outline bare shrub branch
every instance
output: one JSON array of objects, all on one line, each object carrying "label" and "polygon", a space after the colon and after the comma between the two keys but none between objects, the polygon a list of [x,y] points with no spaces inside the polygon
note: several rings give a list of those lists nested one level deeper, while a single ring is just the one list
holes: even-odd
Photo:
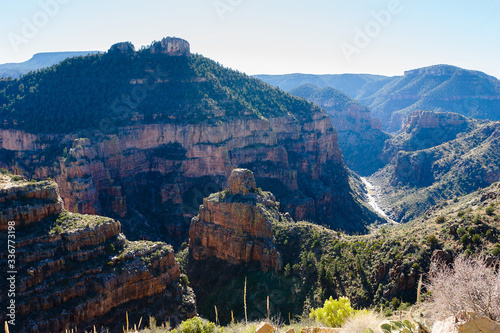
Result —
[{"label": "bare shrub branch", "polygon": [[443,262],[436,261],[431,264],[431,268],[428,277],[427,289],[431,291],[432,296],[431,300],[434,311],[444,315],[452,315],[457,316],[461,313],[466,312],[472,312],[481,314],[491,319],[496,321],[500,320],[500,273],[498,260],[489,266],[484,258],[472,258],[458,257],[451,268]]}]

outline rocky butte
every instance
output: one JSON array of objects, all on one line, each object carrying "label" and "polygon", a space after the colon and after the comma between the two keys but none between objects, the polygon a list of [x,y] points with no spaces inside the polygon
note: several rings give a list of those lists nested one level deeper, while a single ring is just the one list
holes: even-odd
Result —
[{"label": "rocky butte", "polygon": [[237,168],[232,171],[228,181],[228,187],[223,191],[215,193],[204,199],[199,211],[199,215],[192,219],[189,235],[190,240],[189,245],[190,253],[195,260],[214,258],[225,260],[230,264],[246,264],[258,261],[262,270],[279,269],[282,264],[280,255],[276,248],[272,228],[272,221],[280,219],[279,204],[271,193],[257,189],[254,175],[250,170]]},{"label": "rocky butte", "polygon": [[[51,181],[27,182],[18,176],[0,174],[0,230],[4,235],[10,222],[15,222],[16,266],[16,313],[15,332],[63,332],[68,329],[91,329],[93,325],[110,328],[112,332],[121,332],[126,310],[130,313],[132,323],[138,323],[140,316],[154,316],[161,322],[170,320],[175,323],[194,315],[196,311],[192,291],[179,283],[180,265],[175,261],[173,247],[161,242],[139,241],[128,241],[121,231],[120,222],[106,217],[70,213],[64,210],[57,184]],[[0,262],[3,267],[7,267],[7,251],[0,251]],[[0,300],[3,305],[9,302],[7,293],[1,292]],[[0,317],[1,322],[7,321],[6,312],[2,310]],[[0,281],[2,290],[8,290],[5,280]]]}]

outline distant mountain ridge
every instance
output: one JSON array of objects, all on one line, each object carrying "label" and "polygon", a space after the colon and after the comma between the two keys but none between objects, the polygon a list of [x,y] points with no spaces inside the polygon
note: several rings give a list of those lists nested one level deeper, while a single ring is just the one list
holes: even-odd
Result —
[{"label": "distant mountain ridge", "polygon": [[345,93],[370,108],[373,117],[381,119],[382,129],[392,132],[397,132],[403,128],[406,117],[410,112],[418,110],[426,110],[444,112],[453,112],[476,119],[500,120],[500,81],[496,78],[479,71],[469,70],[449,65],[436,65],[405,71],[404,76],[387,77],[367,74],[318,75],[302,74],[276,75],[259,75],[253,76],[273,85],[288,91],[305,83],[311,83],[321,88],[329,85]]},{"label": "distant mountain ridge", "polygon": [[7,77],[18,78],[28,72],[44,68],[49,67],[62,61],[68,58],[98,53],[100,51],[76,51],[72,52],[46,52],[34,54],[32,58],[24,62],[16,63],[10,63],[0,64],[0,77]]},{"label": "distant mountain ridge", "polygon": [[278,87],[287,92],[304,84],[310,83],[319,88],[331,87],[339,90],[348,95],[349,97],[354,98],[360,93],[362,88],[368,83],[383,81],[390,79],[389,77],[380,75],[364,74],[323,74],[321,75],[294,73],[295,74],[273,75],[268,75],[264,74],[252,76],[272,85]]},{"label": "distant mountain ridge", "polygon": [[479,71],[468,70],[448,65],[437,65],[408,71],[401,77],[396,77],[382,87],[374,87],[372,83],[368,83],[356,98],[360,102],[370,107],[374,116],[380,118],[384,128],[390,132],[398,131],[403,127],[406,116],[412,111],[423,110],[458,113],[471,118],[477,119],[500,120],[500,80]]}]

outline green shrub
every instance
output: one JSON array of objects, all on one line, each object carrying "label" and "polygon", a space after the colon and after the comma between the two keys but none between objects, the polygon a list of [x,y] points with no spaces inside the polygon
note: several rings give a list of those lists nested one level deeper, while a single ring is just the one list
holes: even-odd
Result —
[{"label": "green shrub", "polygon": [[492,216],[494,212],[494,207],[490,206],[488,207],[487,207],[485,211],[487,215]]},{"label": "green shrub", "polygon": [[457,229],[457,233],[461,238],[464,234],[465,236],[466,230],[466,228],[463,226],[462,226]]},{"label": "green shrub", "polygon": [[438,243],[438,239],[434,234],[430,234],[432,235],[427,236],[426,241],[426,243],[430,245],[434,245]]},{"label": "green shrub", "polygon": [[340,327],[346,320],[348,318],[354,314],[354,310],[351,306],[349,299],[345,297],[341,297],[335,301],[331,296],[329,299],[325,301],[323,308],[318,308],[311,310],[309,317],[314,318],[318,321],[328,326],[333,327]]},{"label": "green shrub", "polygon": [[462,210],[458,212],[457,215],[459,217],[461,217],[465,215],[465,212]]},{"label": "green shrub", "polygon": [[58,225],[52,229],[49,233],[50,234],[61,234],[63,231],[62,227]]},{"label": "green shrub", "polygon": [[383,314],[385,317],[389,317],[393,316],[393,312],[391,308],[389,307],[385,307],[383,310]]},{"label": "green shrub", "polygon": [[446,221],[446,217],[443,215],[441,215],[437,217],[435,221],[437,224],[441,224],[445,222]]},{"label": "green shrub", "polygon": [[223,332],[222,328],[216,328],[214,323],[198,317],[194,317],[182,322],[177,328],[172,331],[174,333],[221,333]]},{"label": "green shrub", "polygon": [[416,261],[414,264],[413,262],[412,269],[417,272],[420,271],[420,266]]},{"label": "green shrub", "polygon": [[461,238],[460,240],[462,244],[466,245],[467,243],[468,245],[469,240],[469,236],[466,234],[464,234]]},{"label": "green shrub", "polygon": [[292,271],[292,269],[290,263],[287,263],[284,268],[284,275],[287,277],[291,275]]},{"label": "green shrub", "polygon": [[399,307],[401,303],[399,299],[395,297],[391,300],[390,305],[393,310],[397,310]]},{"label": "green shrub", "polygon": [[180,276],[180,280],[181,284],[185,286],[189,285],[189,280],[186,274],[181,274]]},{"label": "green shrub", "polygon": [[476,234],[472,236],[472,241],[475,245],[476,243],[476,245],[481,243],[481,236],[478,234]]}]

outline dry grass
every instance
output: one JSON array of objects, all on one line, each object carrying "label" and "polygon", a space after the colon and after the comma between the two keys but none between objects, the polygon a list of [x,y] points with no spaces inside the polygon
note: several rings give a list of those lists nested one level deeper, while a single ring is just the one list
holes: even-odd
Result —
[{"label": "dry grass", "polygon": [[340,331],[342,333],[364,333],[365,329],[370,328],[376,333],[382,333],[380,326],[384,322],[385,318],[378,313],[365,310],[367,311],[359,311],[357,312],[345,322]]},{"label": "dry grass", "polygon": [[142,330],[139,332],[146,333],[165,333],[170,331],[171,329],[169,323],[163,323],[162,325],[158,326],[155,318],[153,317],[149,317],[149,327]]},{"label": "dry grass", "polygon": [[224,327],[224,333],[254,333],[256,329],[259,322],[251,322],[247,324],[243,322],[236,322]]}]

